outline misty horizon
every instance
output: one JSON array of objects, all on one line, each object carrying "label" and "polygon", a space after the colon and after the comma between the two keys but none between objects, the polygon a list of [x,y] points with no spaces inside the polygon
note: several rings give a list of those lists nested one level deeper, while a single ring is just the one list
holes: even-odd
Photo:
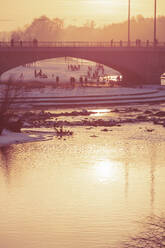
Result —
[{"label": "misty horizon", "polygon": [[[62,40],[67,41],[108,41],[112,39],[117,40],[127,40],[128,24],[127,20],[120,22],[113,23],[102,26],[98,26],[96,20],[88,20],[82,25],[67,25],[64,19],[60,18],[54,18],[50,19],[45,15],[41,16],[33,19],[32,23],[21,28],[14,30],[10,32],[0,32],[0,41],[9,41],[12,37],[15,41],[24,40],[31,40],[36,38],[40,41],[58,41]],[[141,39],[142,40],[153,40],[153,25],[154,21],[153,18],[146,18],[141,15],[136,16],[131,18],[131,40]],[[165,35],[163,31],[165,24],[165,16],[159,16],[157,19],[157,39],[161,42],[165,40]]]}]

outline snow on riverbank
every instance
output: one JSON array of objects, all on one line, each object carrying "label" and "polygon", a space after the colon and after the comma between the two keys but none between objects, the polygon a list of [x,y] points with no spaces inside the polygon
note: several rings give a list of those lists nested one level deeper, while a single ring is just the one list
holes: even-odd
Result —
[{"label": "snow on riverbank", "polygon": [[147,87],[142,88],[138,87],[137,88],[125,87],[119,87],[115,88],[109,87],[77,87],[65,89],[59,88],[53,89],[50,87],[48,87],[44,89],[33,89],[33,91],[30,91],[26,93],[26,96],[32,97],[58,97],[77,96],[81,96],[100,95],[120,95],[137,94],[151,92],[155,91],[158,87],[151,86],[146,88]]},{"label": "snow on riverbank", "polygon": [[5,128],[2,132],[2,134],[0,136],[0,147],[9,145],[14,144],[30,142],[41,141],[50,139],[54,136],[51,137],[50,135],[48,136],[45,135],[40,132],[36,133],[37,134],[18,133],[12,132],[6,129]]}]

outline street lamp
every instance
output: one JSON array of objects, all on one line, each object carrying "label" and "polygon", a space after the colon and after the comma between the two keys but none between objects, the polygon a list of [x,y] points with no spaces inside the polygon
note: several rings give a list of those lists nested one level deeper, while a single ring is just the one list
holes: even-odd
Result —
[{"label": "street lamp", "polygon": [[154,45],[155,47],[157,42],[156,33],[156,10],[157,4],[156,0],[154,0]]},{"label": "street lamp", "polygon": [[128,0],[128,48],[130,45],[130,0]]}]

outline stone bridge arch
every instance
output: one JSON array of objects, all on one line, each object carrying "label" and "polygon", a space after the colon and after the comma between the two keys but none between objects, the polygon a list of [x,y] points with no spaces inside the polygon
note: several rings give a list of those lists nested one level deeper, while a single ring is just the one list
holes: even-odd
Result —
[{"label": "stone bridge arch", "polygon": [[72,57],[84,59],[96,62],[105,65],[114,69],[120,72],[123,76],[124,80],[128,82],[133,84],[140,83],[160,83],[160,76],[165,70],[165,49],[163,48],[124,48],[90,47],[42,47],[32,48],[34,47],[18,48],[16,47],[12,48],[0,48],[0,75],[8,70],[24,64],[31,63],[40,60],[56,58],[61,57]]}]

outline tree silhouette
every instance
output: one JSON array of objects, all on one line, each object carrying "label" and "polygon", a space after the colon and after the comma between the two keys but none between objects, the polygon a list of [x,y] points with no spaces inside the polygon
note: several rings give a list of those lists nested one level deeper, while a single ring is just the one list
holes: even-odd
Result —
[{"label": "tree silhouette", "polygon": [[165,218],[163,217],[153,216],[147,218],[144,224],[144,231],[140,233],[136,236],[135,237],[131,237],[130,240],[124,243],[123,248],[164,248],[165,246]]},{"label": "tree silhouette", "polygon": [[[11,119],[14,115],[15,111],[12,107],[12,111],[10,111],[11,109],[11,107],[17,97],[21,94],[22,90],[22,88],[15,85],[13,83],[12,77],[10,77],[8,81],[5,84],[1,85],[1,90],[0,107],[0,134],[1,134],[4,128],[9,128],[7,127],[11,126]],[[20,122],[17,123],[18,124],[20,125]],[[16,123],[15,124],[13,125],[16,125]]]},{"label": "tree silhouette", "polygon": [[[122,40],[127,40],[127,29],[128,25],[127,21],[117,23],[113,23],[100,27],[96,24],[94,20],[87,20],[84,25],[80,26],[73,25],[65,26],[64,24],[64,20],[60,18],[55,18],[51,19],[44,15],[34,19],[30,25],[27,25],[21,29],[15,30],[10,33],[4,32],[0,32],[0,39],[5,40],[13,38],[16,41],[21,40],[32,41],[34,38],[40,41],[87,41],[109,41],[113,39],[117,41]],[[148,40],[153,41],[153,18],[144,18],[141,14],[131,18],[131,40],[134,41],[138,39],[145,41]],[[164,30],[165,22],[165,16],[158,16],[157,21],[157,36],[159,41],[165,41],[165,34]]]}]

